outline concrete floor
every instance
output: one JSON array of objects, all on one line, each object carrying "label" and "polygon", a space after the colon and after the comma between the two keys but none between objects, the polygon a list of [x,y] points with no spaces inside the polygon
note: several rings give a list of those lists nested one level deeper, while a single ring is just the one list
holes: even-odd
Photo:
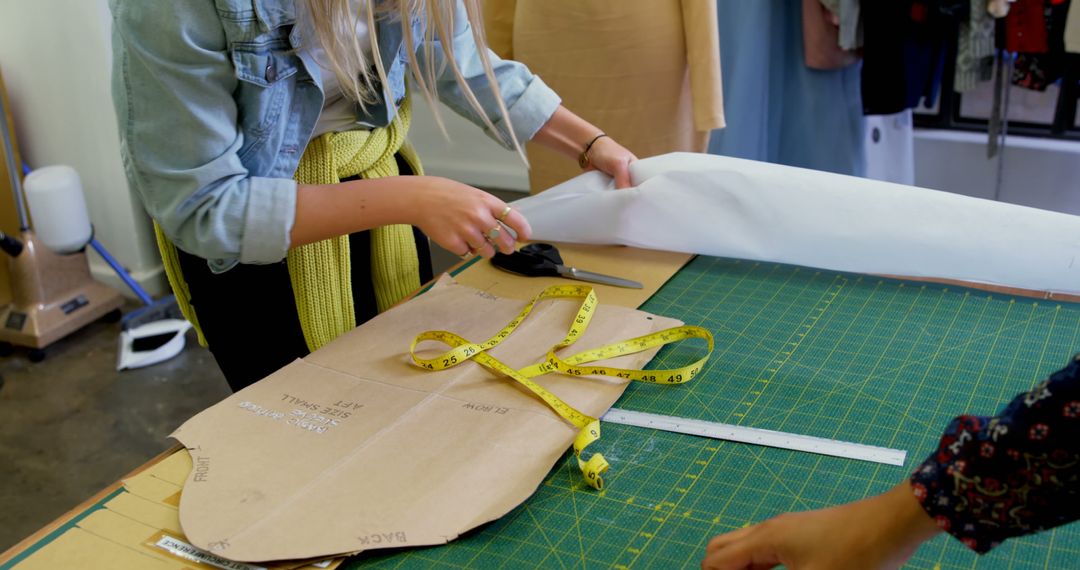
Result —
[{"label": "concrete floor", "polygon": [[198,345],[192,332],[185,352],[170,361],[139,370],[116,372],[119,323],[98,322],[48,347],[46,360],[32,364],[21,350],[0,360],[0,375],[5,383],[0,390],[0,502],[0,552],[17,542],[171,445],[166,436],[186,419],[231,393],[210,353]]},{"label": "concrete floor", "polygon": [[[116,372],[119,324],[98,322],[48,347],[45,361],[31,364],[23,350],[0,360],[0,494],[0,553],[173,444],[166,436],[187,419],[231,393],[211,354],[198,345],[193,332],[189,333],[186,351],[172,360],[144,369]],[[459,259],[433,245],[433,264],[436,272],[443,271]]]}]

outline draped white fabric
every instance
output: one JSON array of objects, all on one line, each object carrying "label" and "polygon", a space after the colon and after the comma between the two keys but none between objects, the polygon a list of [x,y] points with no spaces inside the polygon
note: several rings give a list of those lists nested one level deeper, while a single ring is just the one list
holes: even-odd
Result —
[{"label": "draped white fabric", "polygon": [[909,186],[735,158],[691,153],[675,153],[640,160],[631,166],[634,188],[616,191],[611,180],[597,172],[586,173],[542,193],[513,203],[531,222],[534,240],[597,244],[620,244],[655,249],[785,263],[850,272],[946,278],[1056,292],[1080,293],[1080,217]]}]

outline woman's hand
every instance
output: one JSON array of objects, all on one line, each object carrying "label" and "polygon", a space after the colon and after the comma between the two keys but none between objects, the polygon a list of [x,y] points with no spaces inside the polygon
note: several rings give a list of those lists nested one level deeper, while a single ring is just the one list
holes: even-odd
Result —
[{"label": "woman's hand", "polygon": [[588,163],[587,170],[598,170],[614,178],[617,188],[626,188],[632,186],[628,168],[629,164],[637,159],[631,152],[608,136],[595,138],[603,132],[561,105],[544,126],[534,135],[533,140],[577,162],[590,141],[594,141],[587,153]]},{"label": "woman's hand", "polygon": [[629,170],[629,164],[638,159],[634,154],[610,137],[606,136],[597,139],[588,152],[589,166],[587,170],[598,170],[614,178],[616,188],[627,188],[632,186]]},{"label": "woman's hand", "polygon": [[442,247],[463,257],[473,254],[491,257],[497,248],[507,254],[514,250],[515,240],[508,227],[523,241],[530,238],[531,230],[524,216],[496,197],[480,190],[445,178],[430,176],[396,176],[366,180],[354,180],[328,185],[299,185],[295,220],[290,233],[290,247],[295,247],[325,239],[392,224],[407,224],[419,227]]},{"label": "woman's hand", "polygon": [[782,564],[791,570],[864,569],[898,568],[911,556],[922,542],[941,531],[917,502],[909,483],[905,482],[884,494],[841,506],[813,511],[783,514],[760,524],[715,537],[708,544],[702,568],[708,570],[763,569]]},{"label": "woman's hand", "polygon": [[418,182],[415,192],[415,218],[412,222],[438,244],[449,251],[465,257],[472,254],[479,254],[486,258],[492,257],[497,249],[503,253],[511,253],[515,247],[515,239],[506,228],[513,230],[521,241],[528,240],[531,234],[531,228],[523,215],[495,196],[473,187],[440,177],[426,176],[422,177],[409,177]]}]

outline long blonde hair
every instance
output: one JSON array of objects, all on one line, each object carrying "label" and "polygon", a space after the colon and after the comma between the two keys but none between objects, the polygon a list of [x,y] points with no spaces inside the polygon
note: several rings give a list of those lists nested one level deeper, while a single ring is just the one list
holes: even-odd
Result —
[{"label": "long blonde hair", "polygon": [[[398,17],[402,23],[403,40],[406,46],[413,80],[435,114],[436,121],[445,136],[446,132],[436,100],[436,68],[431,54],[436,40],[440,43],[449,66],[470,105],[491,132],[507,140],[525,161],[524,153],[511,125],[509,114],[501,95],[485,41],[479,0],[462,0],[481,62],[506,129],[505,135],[496,128],[465,80],[455,59],[453,49],[455,6],[458,0],[360,0],[369,4],[366,14],[373,61],[368,62],[356,33],[360,13],[350,8],[350,0],[296,0],[305,2],[316,38],[326,55],[327,62],[338,81],[344,94],[364,107],[379,101],[378,84],[382,89],[382,96],[389,106],[392,102],[375,31],[375,20],[386,17]],[[422,41],[427,54],[425,69],[421,70],[416,54],[416,41],[411,24],[412,18],[424,18],[427,23]]]}]

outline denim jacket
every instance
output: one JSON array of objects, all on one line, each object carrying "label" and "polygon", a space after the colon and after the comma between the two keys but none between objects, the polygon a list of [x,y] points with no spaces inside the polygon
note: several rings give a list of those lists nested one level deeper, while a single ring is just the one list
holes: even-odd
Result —
[{"label": "denim jacket", "polygon": [[[302,37],[293,0],[110,0],[113,22],[113,97],[120,131],[123,160],[129,183],[148,211],[178,248],[207,259],[212,270],[221,272],[239,263],[271,263],[285,258],[296,207],[297,184],[292,177],[323,107],[322,70],[300,46],[315,39]],[[530,140],[560,105],[559,97],[526,67],[488,53],[518,141]],[[464,8],[458,1],[452,49],[461,72],[497,129],[506,129],[483,70]],[[392,17],[377,20],[375,31],[394,102],[404,98],[408,58],[400,18]],[[467,102],[448,65],[443,65],[446,54],[436,42],[431,51],[438,74],[436,89],[441,101],[479,126],[484,124]],[[375,126],[386,126],[396,113],[396,106],[383,103],[368,106],[364,115],[357,105],[358,121]],[[413,37],[423,38],[424,22],[413,21]],[[423,70],[427,51],[421,44],[416,52]],[[504,136],[487,133],[505,146]]]}]

